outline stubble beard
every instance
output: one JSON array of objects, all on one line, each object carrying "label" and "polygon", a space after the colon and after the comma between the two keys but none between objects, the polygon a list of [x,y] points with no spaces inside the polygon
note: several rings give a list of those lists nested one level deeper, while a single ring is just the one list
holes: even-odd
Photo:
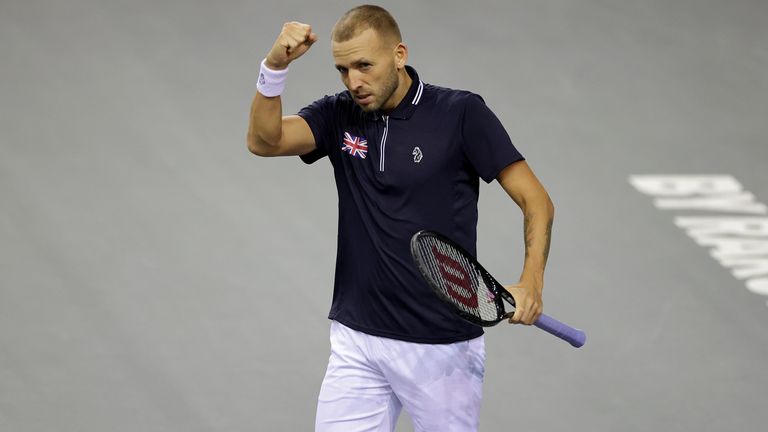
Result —
[{"label": "stubble beard", "polygon": [[398,88],[399,82],[397,71],[393,70],[387,77],[383,84],[381,93],[382,95],[382,100],[377,103],[369,104],[368,107],[360,105],[364,112],[374,112],[380,110],[382,106],[388,102],[392,97]]}]

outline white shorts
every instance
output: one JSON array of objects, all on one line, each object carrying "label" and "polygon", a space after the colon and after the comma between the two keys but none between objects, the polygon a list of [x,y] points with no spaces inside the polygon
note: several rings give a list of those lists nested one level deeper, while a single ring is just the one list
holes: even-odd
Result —
[{"label": "white shorts", "polygon": [[353,330],[333,320],[331,327],[331,354],[326,374],[319,393],[315,431],[320,432],[333,432],[394,431],[403,406],[412,418],[415,431],[465,432],[477,431],[481,404],[485,356],[484,337],[451,344],[421,344],[374,336]]}]

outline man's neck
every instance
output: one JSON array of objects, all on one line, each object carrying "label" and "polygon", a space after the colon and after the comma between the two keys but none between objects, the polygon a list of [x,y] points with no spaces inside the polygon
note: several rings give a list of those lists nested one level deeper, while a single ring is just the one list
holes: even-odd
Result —
[{"label": "man's neck", "polygon": [[397,108],[400,104],[407,94],[411,86],[413,81],[405,68],[403,68],[399,73],[399,84],[393,95],[391,99],[393,103],[392,103],[391,107],[383,108],[381,111],[386,114],[389,114]]}]

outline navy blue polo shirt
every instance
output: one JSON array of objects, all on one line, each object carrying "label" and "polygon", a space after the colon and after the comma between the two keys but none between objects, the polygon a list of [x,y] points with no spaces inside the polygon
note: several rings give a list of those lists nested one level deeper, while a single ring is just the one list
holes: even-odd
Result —
[{"label": "navy blue polo shirt", "polygon": [[476,251],[477,204],[480,178],[490,183],[508,164],[524,159],[514,146],[501,123],[479,96],[468,91],[454,90],[423,83],[409,65],[406,69],[414,82],[400,104],[389,114],[364,112],[354,101],[348,91],[325,97],[300,110],[298,115],[306,120],[315,138],[317,149],[300,157],[309,164],[327,155],[333,167],[337,187],[339,212],[337,260],[332,305],[329,317],[349,327],[368,334],[420,343],[449,343],[475,338],[483,333],[482,329],[460,319],[436,297],[421,277],[411,258],[409,242],[414,233],[423,229],[435,230],[455,240],[474,255]]}]

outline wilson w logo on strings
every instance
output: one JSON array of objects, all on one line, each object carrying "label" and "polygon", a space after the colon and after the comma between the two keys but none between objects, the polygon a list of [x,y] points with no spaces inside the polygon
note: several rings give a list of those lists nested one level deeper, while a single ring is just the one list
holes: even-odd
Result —
[{"label": "wilson w logo on strings", "polygon": [[447,294],[460,303],[470,308],[478,308],[478,301],[476,293],[473,287],[473,280],[471,276],[461,264],[453,258],[441,252],[436,245],[432,245],[431,249],[439,268],[440,272],[443,277],[443,284],[446,288]]}]

